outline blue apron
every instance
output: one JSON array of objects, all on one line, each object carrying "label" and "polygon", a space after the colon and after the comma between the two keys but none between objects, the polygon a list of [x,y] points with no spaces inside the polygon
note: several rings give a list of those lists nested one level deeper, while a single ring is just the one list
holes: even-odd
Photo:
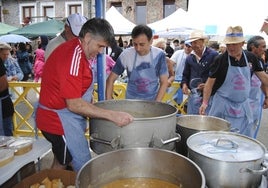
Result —
[{"label": "blue apron", "polygon": [[152,51],[150,51],[151,64],[150,62],[142,62],[140,66],[136,67],[137,53],[135,55],[134,63],[132,72],[131,73],[127,86],[126,98],[129,99],[138,99],[151,100],[151,101],[155,100],[158,92],[159,83],[159,79],[156,75],[155,66],[156,66],[154,62],[153,63],[153,58]]},{"label": "blue apron", "polygon": [[[87,119],[84,117],[78,114],[76,114],[70,111],[66,108],[58,110],[53,109],[49,109],[49,108],[39,104],[39,108],[40,107],[47,110],[51,110],[57,113],[59,117],[64,130],[65,140],[66,138],[66,144],[73,158],[72,163],[74,170],[77,171],[87,162],[91,159],[91,156],[87,139],[84,135],[87,127]],[[90,86],[87,90],[82,97],[83,100],[90,103],[92,99],[92,94],[94,87],[94,80],[92,80],[92,82]],[[93,72],[92,70],[92,74],[94,74]]]},{"label": "blue apron", "polygon": [[251,89],[250,82],[251,77],[247,57],[243,51],[243,55],[245,59],[247,66],[243,67],[239,67],[231,66],[230,58],[228,55],[228,63],[229,65],[225,81],[215,94],[213,98],[213,102],[210,110],[208,115],[214,116],[225,119],[231,123],[231,128],[237,130],[241,134],[248,136],[253,137],[253,130],[252,132],[253,121],[252,112],[250,106],[249,99],[250,87]]},{"label": "blue apron", "polygon": [[[188,114],[199,114],[199,109],[202,104],[202,99],[201,95],[202,93],[197,88],[199,84],[203,82],[201,78],[195,78],[191,80],[189,85],[191,92],[188,98],[187,113]],[[206,110],[208,113],[210,106],[210,105],[209,104]],[[198,80],[198,82],[194,81],[197,80]],[[193,85],[192,83],[193,81]]]},{"label": "blue apron", "polygon": [[254,126],[252,126],[254,134],[254,138],[256,138],[259,126],[260,126],[261,117],[262,109],[262,90],[260,89],[261,85],[261,82],[258,77],[254,74],[253,74],[251,78],[251,82],[250,99],[250,105],[253,115],[253,120]]},{"label": "blue apron", "polygon": [[191,90],[191,93],[188,98],[187,113],[188,114],[199,114],[199,109],[202,103],[202,99],[201,94],[197,91],[195,90]]},{"label": "blue apron", "polygon": [[3,122],[4,124],[3,117],[3,112],[2,105],[2,101],[7,98],[11,96],[9,95],[7,95],[3,97],[0,97],[0,135],[3,136],[5,135],[4,127]]}]

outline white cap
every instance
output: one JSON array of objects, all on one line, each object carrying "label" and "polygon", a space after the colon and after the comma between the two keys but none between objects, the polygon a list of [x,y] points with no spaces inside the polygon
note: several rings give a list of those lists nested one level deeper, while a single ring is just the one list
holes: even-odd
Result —
[{"label": "white cap", "polygon": [[79,36],[79,33],[83,25],[87,20],[85,17],[80,15],[81,14],[76,13],[74,14],[69,15],[66,21],[66,24],[71,27],[72,32],[75,36]]},{"label": "white cap", "polygon": [[8,50],[12,50],[11,46],[7,43],[5,42],[0,42],[0,49]]}]

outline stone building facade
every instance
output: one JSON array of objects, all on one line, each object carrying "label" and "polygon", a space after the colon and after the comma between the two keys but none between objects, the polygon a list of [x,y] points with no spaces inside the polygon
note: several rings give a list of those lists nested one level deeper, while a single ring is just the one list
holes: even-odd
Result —
[{"label": "stone building facade", "polygon": [[[89,18],[95,17],[95,4],[96,0],[31,0],[0,0],[0,21],[4,23],[18,27],[21,27],[24,23],[26,18],[30,18],[29,22],[34,23],[44,21],[50,19],[62,19],[66,18],[69,14],[77,12]],[[107,11],[111,6],[115,6],[119,10],[122,15],[134,23],[137,23],[137,19],[140,15],[137,14],[139,4],[143,6],[145,10],[144,15],[144,23],[147,24],[163,19],[165,16],[164,12],[165,8],[171,7],[174,11],[179,8],[184,8],[182,9],[187,10],[188,0],[106,0],[104,4]]]}]

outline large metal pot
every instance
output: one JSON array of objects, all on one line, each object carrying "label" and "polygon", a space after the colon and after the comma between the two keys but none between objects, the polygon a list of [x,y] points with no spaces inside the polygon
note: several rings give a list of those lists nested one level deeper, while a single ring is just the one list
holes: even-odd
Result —
[{"label": "large metal pot", "polygon": [[77,175],[76,182],[76,188],[97,188],[103,186],[103,185],[116,180],[130,178],[153,178],[172,183],[176,185],[182,185],[182,187],[201,188],[205,188],[205,178],[203,173],[197,165],[189,159],[181,155],[171,151],[154,148],[130,148],[126,149],[122,149],[102,154],[94,158],[85,164],[80,170]]},{"label": "large metal pot", "polygon": [[201,131],[229,131],[230,129],[230,122],[220,118],[212,116],[196,115],[181,115],[183,116],[178,116],[177,119],[176,131],[181,137],[181,141],[176,143],[176,151],[181,154],[185,156],[187,156],[187,146],[186,142],[188,138],[192,135]]},{"label": "large metal pot", "polygon": [[265,164],[265,159],[266,149],[264,145],[258,141],[249,137],[237,133],[220,131],[209,131],[205,132],[200,132],[193,135],[188,138],[187,142],[189,158],[195,162],[201,168],[205,175],[208,188],[209,187],[228,187],[250,188],[259,187],[262,179],[262,175],[267,171],[267,167]]},{"label": "large metal pot", "polygon": [[96,106],[107,109],[127,112],[134,116],[134,121],[127,126],[121,127],[116,126],[113,122],[102,119],[94,118],[90,118],[90,146],[93,151],[98,154],[124,148],[143,147],[152,147],[170,150],[175,150],[175,141],[179,141],[179,137],[176,133],[176,117],[177,109],[169,104],[158,102],[138,100],[110,100],[108,101],[102,101],[95,104]]}]

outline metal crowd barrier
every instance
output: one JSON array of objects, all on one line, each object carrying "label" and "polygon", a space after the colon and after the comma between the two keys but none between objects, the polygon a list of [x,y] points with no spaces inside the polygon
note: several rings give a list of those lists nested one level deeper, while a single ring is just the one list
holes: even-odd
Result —
[{"label": "metal crowd barrier", "polygon": [[[38,102],[40,89],[40,83],[32,82],[9,82],[10,93],[14,104],[15,112],[13,117],[14,131],[14,136],[27,136],[32,137],[37,136],[41,136],[41,132],[36,129],[34,117],[34,109]],[[168,90],[165,95],[162,101],[170,104],[176,107],[181,114],[186,114],[184,106],[187,102],[187,97],[181,104],[177,104],[174,98],[174,96],[177,92],[180,87],[180,83],[174,82]],[[114,91],[113,95],[114,99],[124,99],[125,97],[127,83],[114,83]],[[97,84],[95,84],[93,96],[94,98],[94,102],[98,102]],[[89,133],[87,131],[86,136],[89,136]]]}]

